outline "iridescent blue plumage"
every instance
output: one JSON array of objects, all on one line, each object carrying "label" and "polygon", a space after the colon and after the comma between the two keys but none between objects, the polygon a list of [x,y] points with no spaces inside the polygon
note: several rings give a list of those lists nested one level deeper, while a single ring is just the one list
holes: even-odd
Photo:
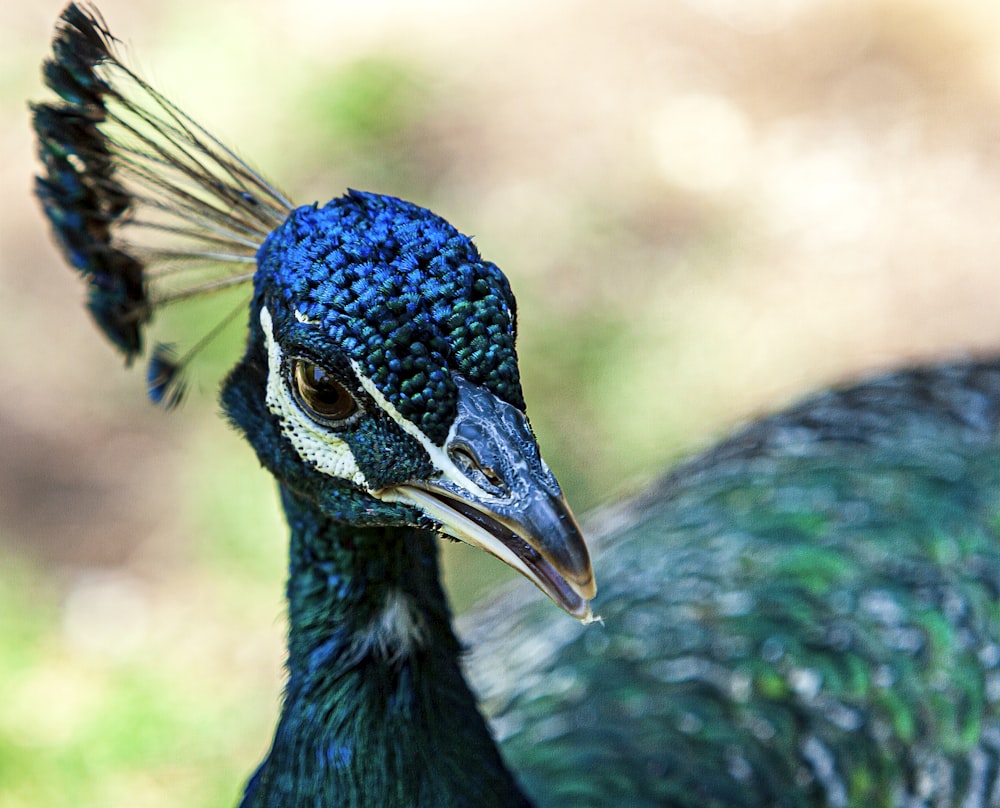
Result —
[{"label": "iridescent blue plumage", "polygon": [[[527,584],[470,622],[474,653],[465,664],[492,724],[478,711],[438,575],[435,533],[465,540],[503,558],[569,613],[586,621],[595,586],[586,548],[525,417],[516,359],[514,299],[504,276],[455,228],[427,210],[393,198],[353,191],[324,205],[295,208],[229,151],[122,65],[97,14],[68,7],[44,75],[64,103],[34,107],[43,167],[37,190],[67,259],[88,280],[91,313],[127,357],[137,355],[157,306],[253,279],[246,349],[222,388],[222,407],[278,482],[290,529],[288,683],[272,747],[243,793],[242,808],[344,806],[521,806],[529,803],[582,806],[975,806],[1000,804],[1000,364],[997,360],[914,369],[825,394],[753,424],[671,474],[639,499],[604,514],[598,536],[602,626],[585,627],[556,612]],[[177,377],[197,344],[176,359],[162,346],[152,352],[150,394],[167,405],[178,400]],[[251,263],[255,271],[212,269],[220,262]]]},{"label": "iridescent blue plumage", "polygon": [[352,192],[323,206],[298,207],[265,241],[258,256],[257,289],[281,296],[296,308],[297,317],[320,326],[345,354],[356,360],[401,413],[441,443],[455,414],[455,390],[447,369],[485,387],[515,407],[524,408],[514,346],[516,324],[515,303],[505,277],[495,265],[481,258],[473,242],[431,211],[388,196]]}]

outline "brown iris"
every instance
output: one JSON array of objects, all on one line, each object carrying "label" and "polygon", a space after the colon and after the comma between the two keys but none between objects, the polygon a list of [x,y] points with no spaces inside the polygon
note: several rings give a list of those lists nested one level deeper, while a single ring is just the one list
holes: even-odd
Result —
[{"label": "brown iris", "polygon": [[321,421],[342,421],[349,418],[357,412],[359,408],[355,398],[347,388],[331,374],[320,366],[303,359],[296,359],[293,368],[293,381],[297,397],[310,416]]}]

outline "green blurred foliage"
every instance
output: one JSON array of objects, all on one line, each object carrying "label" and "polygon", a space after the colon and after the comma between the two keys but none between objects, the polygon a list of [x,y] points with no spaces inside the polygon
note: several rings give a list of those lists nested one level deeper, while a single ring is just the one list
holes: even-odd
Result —
[{"label": "green blurred foliage", "polygon": [[218,680],[201,677],[197,670],[178,669],[171,659],[158,658],[148,646],[121,647],[67,643],[61,605],[48,573],[20,563],[6,568],[0,583],[0,690],[4,695],[0,721],[0,807],[70,805],[86,808],[116,805],[155,806],[181,803],[195,807],[233,804],[249,751],[260,744],[240,743],[250,732],[266,738],[267,725],[245,711],[246,690],[240,687],[218,689]]},{"label": "green blurred foliage", "polygon": [[375,189],[406,198],[426,196],[427,190],[426,166],[420,158],[417,130],[431,107],[436,89],[431,79],[416,66],[390,54],[372,53],[343,65],[317,65],[300,85],[292,90],[289,106],[296,119],[296,158],[289,167],[290,180],[301,193],[299,198],[307,202],[314,198],[321,202],[344,190],[344,186],[364,182],[364,190]]},{"label": "green blurred foliage", "polygon": [[322,149],[354,149],[371,153],[387,142],[404,140],[409,126],[419,114],[421,99],[419,93],[422,83],[409,65],[392,58],[371,55],[330,72],[318,71],[308,85],[301,89],[296,105],[304,112],[302,124],[312,140],[320,140]]}]

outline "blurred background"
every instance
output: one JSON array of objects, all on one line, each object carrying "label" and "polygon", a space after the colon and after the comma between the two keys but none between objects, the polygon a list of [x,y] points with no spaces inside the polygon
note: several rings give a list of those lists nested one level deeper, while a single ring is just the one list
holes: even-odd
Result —
[{"label": "blurred background", "polygon": [[[1000,346],[1000,6],[991,0],[617,0],[439,0],[174,2],[103,0],[103,14],[144,76],[301,202],[324,201],[350,187],[404,196],[447,217],[507,271],[520,302],[520,358],[529,411],[546,455],[579,513],[624,496],[731,427],[816,388],[901,364],[993,350]],[[38,73],[61,3],[0,1],[0,436],[0,808],[231,806],[270,738],[281,686],[285,533],[270,480],[219,416],[212,383],[201,384],[179,411],[166,415],[147,404],[141,371],[127,372],[84,314],[82,286],[60,261],[30,190],[35,164],[25,101],[44,97]],[[449,545],[445,555],[447,584],[459,610],[509,574],[501,565],[466,547]]]}]

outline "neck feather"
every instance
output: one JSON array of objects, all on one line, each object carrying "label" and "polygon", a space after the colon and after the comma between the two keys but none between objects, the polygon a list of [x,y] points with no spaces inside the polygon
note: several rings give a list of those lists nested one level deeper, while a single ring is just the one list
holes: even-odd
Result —
[{"label": "neck feather", "polygon": [[436,538],[432,533],[411,529],[356,527],[329,519],[303,498],[283,488],[283,502],[291,529],[288,679],[282,711],[270,752],[248,785],[241,808],[311,806],[528,805],[503,762],[459,667],[460,646],[452,630],[450,614],[439,580]]}]

